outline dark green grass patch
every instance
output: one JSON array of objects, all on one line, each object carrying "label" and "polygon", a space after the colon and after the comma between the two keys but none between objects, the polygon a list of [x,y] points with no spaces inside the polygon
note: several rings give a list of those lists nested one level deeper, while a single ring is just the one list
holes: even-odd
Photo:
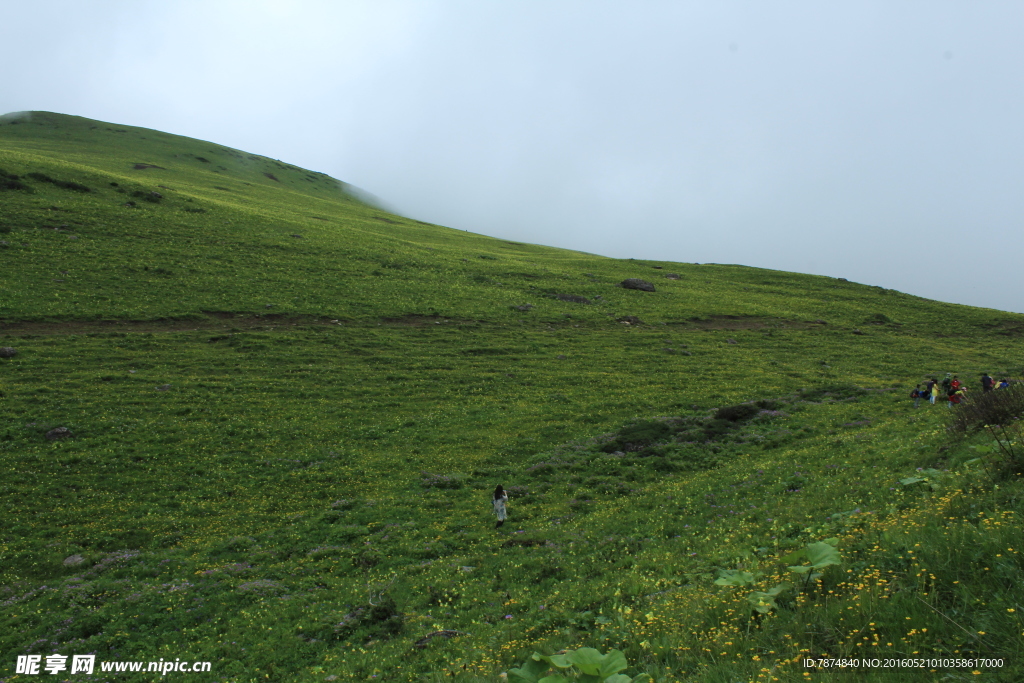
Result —
[{"label": "dark green grass patch", "polygon": [[87,193],[93,191],[89,187],[77,182],[55,179],[41,172],[30,172],[27,177],[40,182],[48,183],[62,189]]}]

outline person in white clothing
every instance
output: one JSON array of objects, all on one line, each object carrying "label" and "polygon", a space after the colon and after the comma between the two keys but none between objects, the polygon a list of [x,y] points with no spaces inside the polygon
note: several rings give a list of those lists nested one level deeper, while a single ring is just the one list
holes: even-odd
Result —
[{"label": "person in white clothing", "polygon": [[502,486],[499,483],[494,490],[492,502],[493,506],[493,510],[498,520],[495,526],[496,529],[500,528],[503,524],[507,516],[506,505],[508,497]]}]

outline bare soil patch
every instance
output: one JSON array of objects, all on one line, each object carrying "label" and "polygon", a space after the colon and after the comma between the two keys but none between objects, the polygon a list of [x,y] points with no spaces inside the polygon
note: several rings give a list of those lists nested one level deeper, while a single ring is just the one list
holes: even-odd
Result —
[{"label": "bare soil patch", "polygon": [[707,318],[692,318],[686,321],[670,322],[669,325],[679,325],[704,330],[749,330],[772,329],[807,329],[828,327],[826,323],[815,321],[803,321],[753,316],[718,315]]},{"label": "bare soil patch", "polygon": [[292,326],[333,326],[346,322],[323,317],[299,316],[284,314],[238,314],[227,312],[205,312],[203,318],[139,320],[53,321],[0,321],[0,338],[29,335],[59,335],[116,332],[168,332],[210,330],[247,329]]},{"label": "bare soil patch", "polygon": [[449,318],[435,315],[407,314],[407,315],[396,317],[384,317],[380,318],[381,322],[387,325],[421,327],[427,325],[456,325],[473,324],[477,321],[463,319]]}]

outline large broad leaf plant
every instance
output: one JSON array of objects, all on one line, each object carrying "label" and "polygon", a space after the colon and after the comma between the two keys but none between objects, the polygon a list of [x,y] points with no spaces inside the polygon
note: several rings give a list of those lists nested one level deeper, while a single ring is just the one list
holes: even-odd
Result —
[{"label": "large broad leaf plant", "polygon": [[649,683],[652,679],[647,673],[633,677],[620,673],[628,667],[627,660],[622,652],[614,649],[603,655],[598,650],[591,648],[581,648],[561,654],[547,656],[535,652],[522,667],[510,670],[507,674],[509,683],[569,683],[573,681],[580,683]]}]

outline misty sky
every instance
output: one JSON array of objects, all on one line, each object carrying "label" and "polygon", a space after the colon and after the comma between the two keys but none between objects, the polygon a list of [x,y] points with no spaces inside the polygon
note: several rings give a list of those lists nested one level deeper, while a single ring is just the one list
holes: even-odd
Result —
[{"label": "misty sky", "polygon": [[841,277],[947,301],[1024,312],[1021,218],[1024,214],[1024,2],[584,2],[536,1],[416,2],[104,1],[0,0],[0,111],[46,110],[162,130],[221,143],[330,174],[375,194],[404,215],[485,234],[618,257],[739,264]]}]

